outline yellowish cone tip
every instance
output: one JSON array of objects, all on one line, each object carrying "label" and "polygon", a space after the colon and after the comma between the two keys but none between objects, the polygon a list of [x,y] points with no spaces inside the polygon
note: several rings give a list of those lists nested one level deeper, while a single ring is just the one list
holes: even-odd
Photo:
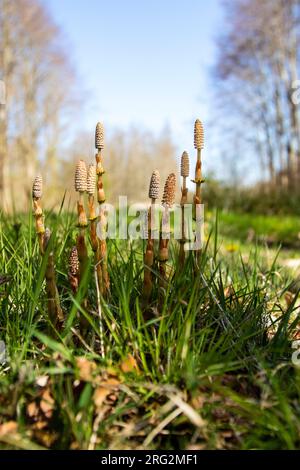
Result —
[{"label": "yellowish cone tip", "polygon": [[70,253],[69,260],[69,272],[74,276],[76,276],[78,273],[79,269],[79,265],[78,252],[76,246],[73,246]]},{"label": "yellowish cone tip", "polygon": [[182,155],[181,162],[181,176],[184,177],[188,177],[189,175],[190,169],[189,160],[189,156],[187,152],[185,150]]},{"label": "yellowish cone tip", "polygon": [[200,150],[202,150],[204,147],[204,130],[202,122],[198,119],[195,121],[194,134],[194,145],[195,149]]},{"label": "yellowish cone tip", "polygon": [[77,163],[75,173],[75,190],[78,192],[86,192],[87,190],[87,168],[85,163],[82,159]]},{"label": "yellowish cone tip", "polygon": [[35,179],[33,185],[32,191],[32,195],[34,199],[39,199],[42,197],[43,185],[42,175],[37,175]]},{"label": "yellowish cone tip", "polygon": [[174,173],[171,173],[168,177],[165,184],[163,196],[162,201],[162,205],[166,206],[170,209],[172,207],[175,201],[176,180],[176,177]]},{"label": "yellowish cone tip", "polygon": [[98,122],[96,126],[95,137],[95,148],[98,150],[100,150],[104,148],[104,127],[102,123],[100,122]]},{"label": "yellowish cone tip", "polygon": [[87,179],[87,192],[89,195],[93,195],[95,191],[96,183],[96,168],[94,164],[90,164],[88,168]]},{"label": "yellowish cone tip", "polygon": [[158,199],[159,195],[160,185],[160,175],[158,171],[156,169],[152,174],[149,187],[149,198],[152,199]]}]

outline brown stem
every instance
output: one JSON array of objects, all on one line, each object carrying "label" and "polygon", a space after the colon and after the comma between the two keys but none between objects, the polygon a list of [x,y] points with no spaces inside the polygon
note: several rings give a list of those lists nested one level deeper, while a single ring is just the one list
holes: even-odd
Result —
[{"label": "brown stem", "polygon": [[[194,181],[196,185],[196,192],[194,198],[194,217],[196,221],[197,215],[197,206],[201,204],[201,187],[203,183],[202,172],[201,151],[201,149],[197,149],[197,160],[195,174],[195,179]],[[202,250],[200,249],[196,251],[196,261],[199,262],[201,255]]]},{"label": "brown stem", "polygon": [[92,220],[90,226],[90,236],[92,249],[95,255],[96,255],[98,248],[97,228],[97,222],[96,220]]},{"label": "brown stem", "polygon": [[69,281],[73,294],[76,294],[78,290],[79,284],[79,277],[78,275],[74,275],[70,272],[68,272],[68,277]]},{"label": "brown stem", "polygon": [[[56,281],[54,259],[54,253],[51,251],[48,256],[45,273],[47,301],[48,313],[51,323],[56,327],[64,321],[63,313],[60,305],[60,301]],[[40,252],[43,257],[49,242],[50,233],[45,237],[45,232],[43,212],[41,204],[41,198],[33,198],[33,202],[35,222],[36,232],[38,237]]]},{"label": "brown stem", "polygon": [[88,257],[87,248],[85,242],[85,231],[88,224],[84,206],[84,193],[80,192],[79,195],[79,199],[77,204],[78,216],[78,222],[79,232],[76,243],[78,255],[79,265],[79,280],[81,281],[84,275],[87,264]]},{"label": "brown stem", "polygon": [[88,224],[84,206],[84,193],[80,192],[79,195],[79,199],[77,203],[78,221],[78,226],[84,228],[86,228]]},{"label": "brown stem", "polygon": [[[85,240],[85,229],[80,227],[79,232],[77,237],[76,244],[78,254],[79,266],[79,287],[84,277],[87,269],[88,261],[88,254],[86,245]],[[80,322],[82,330],[85,331],[88,325],[87,320],[80,314]],[[87,308],[87,299],[83,298],[81,305],[84,310],[88,309]]]},{"label": "brown stem", "polygon": [[[80,192],[77,206],[78,212],[78,222],[79,232],[77,237],[76,244],[78,254],[79,268],[79,286],[84,277],[87,269],[88,261],[88,253],[85,241],[85,234],[86,228],[88,224],[86,215],[84,207],[84,193]],[[80,314],[80,322],[83,329],[85,330],[87,326],[87,321]],[[81,305],[83,309],[87,309],[87,300],[88,299],[84,298]]]},{"label": "brown stem", "polygon": [[[45,274],[46,284],[46,288],[48,308],[48,312],[51,323],[56,327],[62,325],[64,318],[63,312],[61,308],[60,303],[59,295],[56,283],[55,265],[54,260],[54,256],[53,251],[50,251],[48,256]],[[47,247],[48,241],[44,245],[44,253]]]},{"label": "brown stem", "polygon": [[186,186],[186,177],[183,177],[183,185],[182,189],[181,202],[180,201],[181,207],[181,230],[182,236],[180,241],[179,260],[179,266],[181,269],[184,265],[185,259],[185,252],[184,247],[186,240],[185,226],[184,213],[184,206],[187,202],[187,198],[188,190]]},{"label": "brown stem", "polygon": [[95,204],[95,200],[94,195],[90,194],[89,194],[88,198],[89,216],[89,220],[92,221],[96,221],[97,218],[96,213]]},{"label": "brown stem", "polygon": [[87,266],[88,254],[86,245],[85,240],[85,229],[80,227],[78,237],[77,235],[76,245],[78,253],[79,267],[79,282],[81,282],[84,276]]},{"label": "brown stem", "polygon": [[36,231],[39,243],[40,253],[43,254],[44,252],[44,236],[45,232],[44,221],[43,212],[41,204],[41,199],[39,198],[34,198],[33,201],[34,211],[35,223]]},{"label": "brown stem", "polygon": [[154,263],[154,242],[152,238],[153,220],[152,216],[154,212],[155,199],[152,199],[150,207],[148,213],[148,238],[145,255],[144,256],[144,277],[143,294],[143,298],[147,304],[151,296],[153,285],[152,274],[151,269]]},{"label": "brown stem", "polygon": [[106,217],[102,208],[101,207],[100,214],[100,218],[101,236],[99,242],[99,259],[102,272],[102,279],[103,295],[108,294],[110,287],[110,282],[108,273],[107,258],[107,247],[106,238],[107,222]]},{"label": "brown stem", "polygon": [[102,154],[101,150],[98,150],[98,152],[96,155],[96,164],[97,164],[96,168],[97,176],[98,176],[97,183],[97,196],[98,202],[99,204],[103,204],[106,200],[105,195],[102,178],[102,176],[105,172],[103,165],[102,158]]},{"label": "brown stem", "polygon": [[165,236],[164,228],[165,224],[169,217],[169,210],[167,206],[166,206],[162,217],[161,226],[159,246],[159,267],[160,279],[159,284],[161,288],[165,288],[167,279],[166,274],[166,264],[168,260],[169,256],[168,247],[169,241]]},{"label": "brown stem", "polygon": [[97,219],[94,200],[94,196],[90,194],[88,200],[89,208],[90,230],[90,238],[92,249],[94,253],[94,257],[95,261],[97,276],[99,275],[98,282],[100,287],[99,279],[101,280],[102,276],[101,271],[101,265],[100,265],[97,254],[99,250],[99,243],[97,235]]},{"label": "brown stem", "polygon": [[107,295],[110,289],[110,281],[108,272],[107,255],[107,247],[106,240],[100,240],[100,263],[102,270],[103,291],[103,295]]},{"label": "brown stem", "polygon": [[[107,246],[105,238],[100,237],[98,245],[97,254],[97,273],[100,291],[103,296],[105,296],[108,294],[110,287],[110,282],[107,265]],[[100,218],[99,216],[102,232],[106,231],[107,223],[103,221],[105,217],[101,207],[106,201],[105,194],[102,177],[105,171],[104,170],[102,160],[102,153],[100,149],[96,155],[97,170],[97,196],[98,202],[100,206]]]},{"label": "brown stem", "polygon": [[199,202],[198,201],[199,205],[201,202],[201,185],[203,181],[202,178],[202,166],[201,155],[201,151],[199,148],[197,151],[197,159],[195,176],[196,186],[196,197]]}]

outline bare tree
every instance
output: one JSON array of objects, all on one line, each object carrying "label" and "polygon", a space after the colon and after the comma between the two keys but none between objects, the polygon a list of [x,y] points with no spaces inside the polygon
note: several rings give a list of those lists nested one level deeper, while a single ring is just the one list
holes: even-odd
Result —
[{"label": "bare tree", "polygon": [[[21,202],[20,188],[24,189],[24,194],[28,193],[37,166],[42,164],[47,165],[47,172],[51,180],[51,173],[57,171],[57,158],[58,139],[62,127],[63,117],[73,100],[72,89],[74,81],[72,72],[67,55],[64,49],[61,33],[39,0],[0,0],[0,76],[5,82],[7,91],[6,114],[5,119],[1,121],[0,134],[0,200],[8,202],[8,191],[18,191],[18,201]],[[9,173],[14,177],[9,179]]]},{"label": "bare tree", "polygon": [[228,27],[219,42],[219,54],[216,70],[223,107],[226,113],[230,112],[231,118],[237,132],[244,137],[246,148],[250,148],[249,143],[253,143],[252,154],[260,149],[260,161],[264,161],[263,166],[267,166],[270,182],[275,183],[278,174],[288,173],[290,187],[299,179],[300,157],[300,134],[298,109],[292,98],[293,89],[292,84],[296,80],[299,69],[299,55],[298,51],[300,28],[300,9],[299,0],[228,0],[224,2],[227,15],[227,23]]}]

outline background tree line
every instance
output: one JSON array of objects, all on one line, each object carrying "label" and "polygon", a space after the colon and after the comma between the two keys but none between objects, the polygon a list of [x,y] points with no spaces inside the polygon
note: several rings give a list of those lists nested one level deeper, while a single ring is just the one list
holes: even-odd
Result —
[{"label": "background tree line", "polygon": [[299,75],[300,0],[226,0],[224,4],[226,19],[224,31],[218,42],[218,58],[215,71],[218,87],[219,125],[222,121],[220,129],[224,131],[221,137],[228,136],[231,142],[239,145],[239,155],[233,157],[240,159],[247,157],[251,159],[252,165],[255,169],[260,171],[260,175],[272,185],[293,189],[297,188],[300,178],[300,131],[298,104],[295,99],[295,85]]},{"label": "background tree line", "polygon": [[[79,158],[92,161],[94,152],[93,139],[94,130],[76,132],[74,140],[70,139],[69,129],[77,119],[78,110],[82,111],[84,91],[77,78],[70,59],[71,54],[65,42],[62,32],[53,20],[40,0],[0,0],[0,80],[4,81],[6,88],[6,105],[0,116],[0,202],[2,208],[23,209],[30,203],[29,193],[36,172],[42,172],[46,181],[45,190],[49,204],[59,205],[65,190],[71,190],[68,195],[72,196],[74,163]],[[132,129],[128,131],[114,131],[107,136],[106,157],[105,157],[110,198],[115,201],[118,194],[127,194],[130,200],[147,196],[147,188],[149,176],[154,168],[159,168],[164,178],[169,168],[175,168],[174,154],[175,150],[168,132],[156,137],[145,131]]]},{"label": "background tree line", "polygon": [[62,46],[62,36],[60,30],[54,23],[41,2],[34,0],[0,0],[0,78],[4,81],[6,88],[6,104],[0,126],[0,195],[2,207],[15,203],[24,208],[24,198],[30,190],[32,180],[39,166],[45,167],[49,179],[55,179],[57,173],[58,155],[58,145],[67,114],[74,99],[73,88],[74,82],[73,73],[66,50]]},{"label": "background tree line", "polygon": [[[297,194],[300,180],[300,132],[299,109],[293,86],[299,77],[300,0],[224,0],[225,16],[223,32],[218,41],[218,53],[212,87],[217,89],[216,101],[210,106],[218,111],[212,125],[221,138],[218,148],[229,164],[230,172],[229,183],[236,184],[238,164],[247,162],[263,183],[259,185],[259,190],[274,188],[288,189],[289,194]],[[0,0],[0,78],[6,85],[6,105],[0,112],[0,195],[1,207],[23,209],[30,203],[29,194],[33,177],[38,172],[42,172],[46,179],[48,199],[53,206],[60,203],[64,189],[72,189],[74,162],[78,157],[93,162],[93,129],[77,131],[71,140],[69,131],[82,108],[86,97],[72,65],[72,55],[60,29],[52,19],[41,0]],[[159,168],[163,180],[167,172],[176,168],[176,147],[169,132],[155,136],[143,129],[132,128],[128,130],[108,130],[105,156],[108,197],[114,202],[119,194],[127,194],[130,200],[144,200],[147,195],[148,178],[154,168]]]}]

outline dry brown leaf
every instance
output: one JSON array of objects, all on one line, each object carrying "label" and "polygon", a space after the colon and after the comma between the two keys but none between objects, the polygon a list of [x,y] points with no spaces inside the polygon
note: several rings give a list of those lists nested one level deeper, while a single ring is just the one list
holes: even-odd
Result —
[{"label": "dry brown leaf", "polygon": [[89,360],[83,357],[80,357],[76,359],[76,364],[78,368],[79,372],[79,376],[80,380],[87,382],[89,382],[93,381],[93,374],[95,371],[97,367],[95,362]]},{"label": "dry brown leaf", "polygon": [[74,441],[75,442],[72,442],[70,446],[70,450],[80,450],[80,447],[78,442]]},{"label": "dry brown leaf", "polygon": [[140,372],[136,361],[134,357],[130,354],[129,354],[125,360],[123,360],[120,366],[121,369],[123,373],[129,373],[135,370],[138,374]]},{"label": "dry brown leaf", "polygon": [[39,409],[36,402],[32,402],[27,405],[27,415],[31,418],[37,417],[39,412]]},{"label": "dry brown leaf", "polygon": [[53,413],[54,407],[55,402],[48,389],[47,389],[43,392],[42,397],[40,404],[40,407],[46,417],[49,419],[51,418]]},{"label": "dry brown leaf", "polygon": [[116,378],[110,378],[102,383],[95,391],[93,397],[94,402],[96,407],[99,409],[101,408],[105,400],[112,392],[116,390],[120,383]]},{"label": "dry brown leaf", "polygon": [[0,437],[4,436],[9,434],[16,433],[17,429],[17,423],[13,421],[9,421],[1,425],[0,426]]},{"label": "dry brown leaf", "polygon": [[46,432],[43,430],[37,430],[34,432],[34,436],[38,441],[39,443],[48,448],[50,448],[54,443],[57,439],[57,434],[55,433]]},{"label": "dry brown leaf", "polygon": [[94,402],[96,407],[99,409],[103,404],[105,400],[109,393],[110,393],[108,389],[103,387],[98,387],[95,391],[93,397]]},{"label": "dry brown leaf", "polygon": [[32,429],[35,430],[40,430],[44,429],[48,426],[48,422],[46,421],[38,421],[36,422],[32,425]]}]

